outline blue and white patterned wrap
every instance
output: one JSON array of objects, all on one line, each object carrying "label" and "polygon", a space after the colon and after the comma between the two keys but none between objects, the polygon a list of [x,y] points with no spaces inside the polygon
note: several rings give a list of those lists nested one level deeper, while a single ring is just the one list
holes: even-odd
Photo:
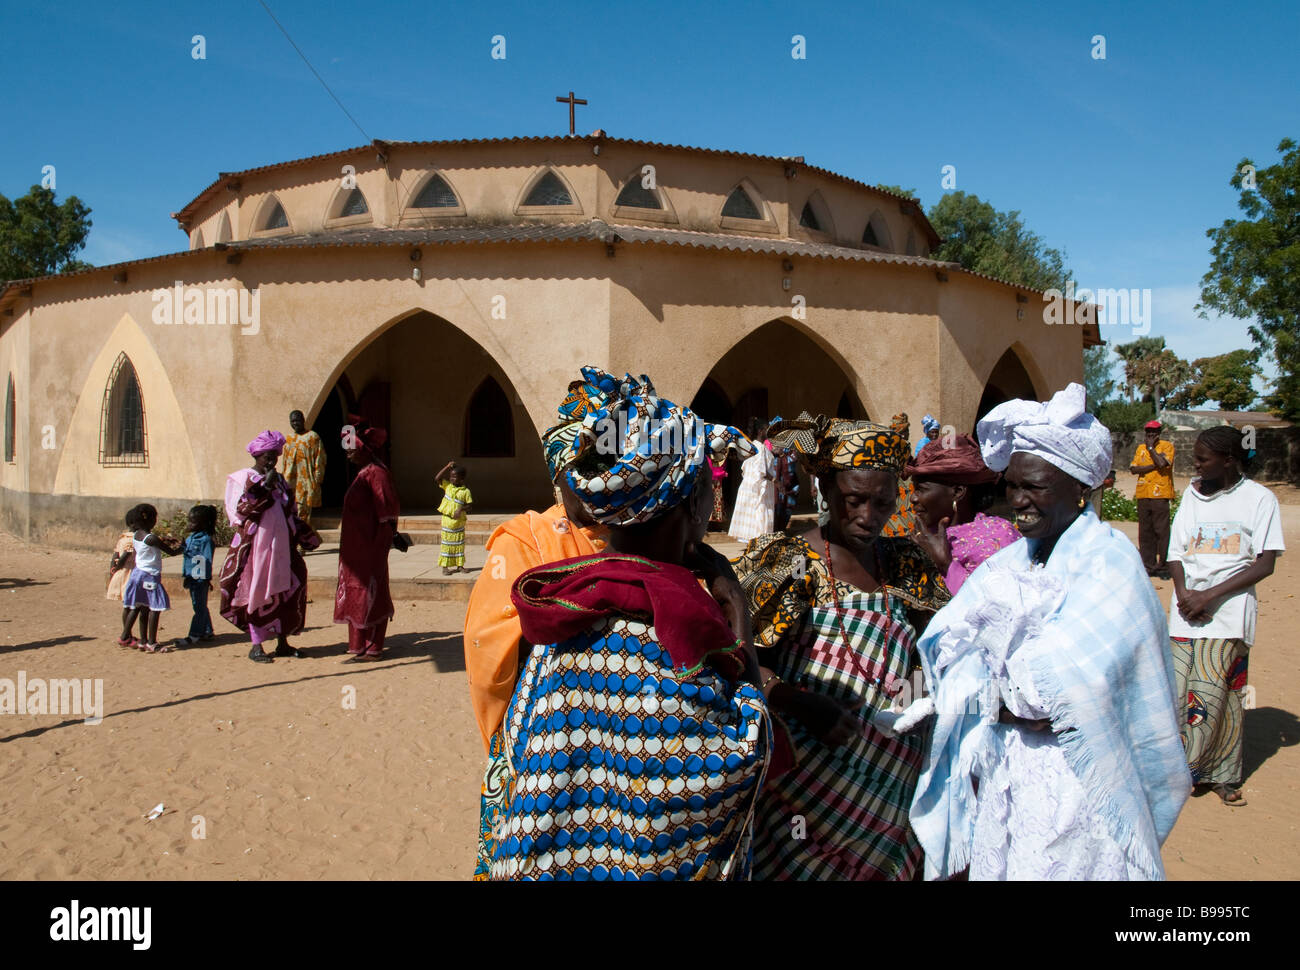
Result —
[{"label": "blue and white patterned wrap", "polygon": [[620,617],[608,617],[565,644],[533,647],[506,716],[504,731],[512,785],[500,822],[491,878],[533,880],[748,879],[754,804],[766,771],[772,744],[770,722],[762,695],[752,684],[729,685],[707,667],[680,681],[650,626]]},{"label": "blue and white patterned wrap", "polygon": [[645,522],[687,500],[708,457],[715,462],[725,461],[729,449],[744,458],[754,453],[754,445],[737,428],[708,424],[689,409],[657,395],[649,376],[616,378],[592,366],[581,368],[586,382],[600,391],[588,398],[589,407],[569,444],[556,428],[547,433],[548,460],[554,468],[562,466],[562,459],[550,449],[567,448],[570,462],[594,453],[602,458],[599,472],[568,464],[561,473],[593,518],[601,524],[617,526]]}]

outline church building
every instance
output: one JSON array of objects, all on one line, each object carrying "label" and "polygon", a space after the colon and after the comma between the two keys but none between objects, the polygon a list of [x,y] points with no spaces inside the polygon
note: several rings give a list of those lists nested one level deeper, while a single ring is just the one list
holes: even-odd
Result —
[{"label": "church building", "polygon": [[805,410],[881,421],[907,411],[917,438],[924,412],[965,432],[992,406],[1011,397],[1045,398],[1082,376],[1082,349],[1099,341],[1094,316],[1083,326],[1045,323],[1043,294],[931,258],[940,240],[916,201],[808,164],[800,157],[776,157],[614,138],[599,130],[592,135],[382,143],[220,175],[173,215],[189,242],[185,251],[4,285],[0,292],[0,380],[6,381],[4,455],[0,467],[0,527],[20,536],[68,545],[104,545],[133,503],[150,501],[163,513],[222,496],[227,474],[250,463],[243,446],[265,427],[288,431],[288,412],[299,408],[329,448],[324,505],[338,507],[349,478],[338,435],[349,413],[389,428],[388,457],[406,510],[430,510],[438,503],[434,472],[453,458],[467,467],[477,511],[511,511],[550,503],[539,437],[583,363],[650,376],[664,396],[692,404],[706,419],[737,424]]}]

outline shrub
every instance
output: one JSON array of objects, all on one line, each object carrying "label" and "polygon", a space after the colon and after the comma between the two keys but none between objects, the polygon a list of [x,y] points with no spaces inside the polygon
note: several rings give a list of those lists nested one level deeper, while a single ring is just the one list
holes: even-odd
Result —
[{"label": "shrub", "polygon": [[1108,488],[1102,495],[1101,507],[1103,520],[1114,521],[1137,521],[1138,516],[1136,502],[1114,488]]},{"label": "shrub", "polygon": [[[182,540],[189,533],[188,520],[188,508],[178,508],[165,516],[161,515],[154,529],[155,535],[172,539]],[[217,525],[213,539],[214,547],[228,547],[233,536],[233,530],[228,521],[223,505],[217,503]]]},{"label": "shrub", "polygon": [[[1116,489],[1110,488],[1103,492],[1101,505],[1102,511],[1101,519],[1111,521],[1138,521],[1138,514],[1136,501],[1127,497]],[[1181,499],[1181,495],[1175,495],[1170,501],[1170,514],[1171,520],[1176,515]]]},{"label": "shrub", "polygon": [[1149,401],[1128,402],[1121,400],[1113,400],[1102,403],[1097,410],[1097,417],[1107,429],[1113,432],[1131,432],[1141,430],[1145,423],[1155,418],[1154,404]]}]

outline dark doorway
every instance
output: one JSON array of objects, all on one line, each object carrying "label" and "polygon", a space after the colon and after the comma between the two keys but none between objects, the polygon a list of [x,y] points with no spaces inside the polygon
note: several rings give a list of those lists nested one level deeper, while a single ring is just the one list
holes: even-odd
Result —
[{"label": "dark doorway", "polygon": [[322,440],[326,455],[326,467],[321,496],[323,509],[338,509],[342,507],[343,497],[352,478],[351,468],[342,449],[341,432],[350,408],[345,402],[346,396],[342,385],[337,385],[327,397],[312,427]]}]

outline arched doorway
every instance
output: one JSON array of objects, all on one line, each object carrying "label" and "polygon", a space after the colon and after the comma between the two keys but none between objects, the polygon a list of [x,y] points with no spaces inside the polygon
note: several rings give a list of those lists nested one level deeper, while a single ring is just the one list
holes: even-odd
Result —
[{"label": "arched doorway", "polygon": [[[841,415],[846,409],[855,417],[865,417],[867,412],[854,389],[854,381],[835,358],[798,327],[784,320],[775,320],[761,326],[737,343],[714,366],[695,398],[719,408],[719,416],[704,415],[708,420],[728,422],[749,434],[751,421],[757,419],[765,424],[776,417],[793,418],[806,409],[810,414]],[[739,463],[733,459],[728,466],[727,499],[730,510],[740,478]],[[801,471],[798,511],[812,510],[810,486]],[[724,414],[720,405],[728,400],[734,402]]]},{"label": "arched doorway", "polygon": [[995,365],[986,383],[977,411],[976,420],[983,418],[988,412],[998,405],[1012,399],[1037,400],[1038,395],[1031,378],[1015,350],[1009,348]]},{"label": "arched doorway", "polygon": [[[487,350],[450,322],[421,310],[387,328],[362,348],[339,376],[334,390],[325,397],[313,426],[327,443],[325,505],[337,507],[351,477],[340,446],[340,429],[348,413],[358,413],[389,430],[388,461],[406,513],[433,513],[442,495],[433,475],[449,460],[465,465],[476,512],[502,512],[548,506],[552,500],[538,434],[509,377]],[[491,419],[493,427],[482,427],[482,422]]]}]

